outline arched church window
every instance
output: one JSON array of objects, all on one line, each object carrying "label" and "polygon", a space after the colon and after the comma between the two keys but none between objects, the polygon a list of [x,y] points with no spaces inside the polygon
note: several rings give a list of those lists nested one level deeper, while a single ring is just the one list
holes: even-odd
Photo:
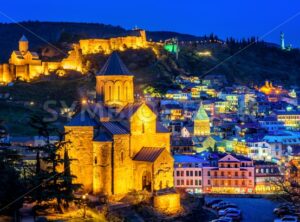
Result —
[{"label": "arched church window", "polygon": [[125,100],[129,99],[128,98],[128,86],[125,86]]},{"label": "arched church window", "polygon": [[119,101],[121,96],[120,97],[121,90],[119,85],[118,87],[118,93],[117,91],[118,99]]},{"label": "arched church window", "polygon": [[142,122],[142,133],[145,133],[145,124],[146,123]]},{"label": "arched church window", "polygon": [[122,165],[124,161],[124,154],[125,153],[121,152],[121,161]]},{"label": "arched church window", "polygon": [[97,164],[97,157],[94,158],[94,163]]},{"label": "arched church window", "polygon": [[109,100],[112,100],[112,88],[113,87],[109,86]]}]

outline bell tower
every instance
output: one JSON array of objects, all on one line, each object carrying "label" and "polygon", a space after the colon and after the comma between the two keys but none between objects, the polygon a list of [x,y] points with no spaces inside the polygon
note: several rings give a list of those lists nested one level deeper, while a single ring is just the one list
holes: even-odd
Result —
[{"label": "bell tower", "polygon": [[22,55],[26,54],[29,48],[29,43],[26,37],[24,35],[20,38],[19,43],[19,51],[20,51]]},{"label": "bell tower", "polygon": [[100,71],[96,74],[96,91],[97,101],[102,103],[107,106],[117,107],[121,108],[130,103],[134,103],[134,94],[133,75],[127,68],[117,53],[118,52],[113,52],[108,59]]},{"label": "bell tower", "polygon": [[194,118],[194,136],[209,136],[210,134],[210,123],[209,118],[207,114],[202,105],[201,104]]}]

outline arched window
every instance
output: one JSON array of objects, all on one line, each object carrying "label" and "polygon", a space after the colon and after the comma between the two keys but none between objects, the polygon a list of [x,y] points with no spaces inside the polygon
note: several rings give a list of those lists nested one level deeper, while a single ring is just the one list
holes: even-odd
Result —
[{"label": "arched window", "polygon": [[142,122],[142,133],[145,133],[145,124],[146,123]]},{"label": "arched window", "polygon": [[120,94],[121,92],[120,86],[118,86],[117,89],[118,90],[117,95],[118,96],[117,100],[120,100],[121,96]]},{"label": "arched window", "polygon": [[94,163],[97,164],[97,157],[94,158]]},{"label": "arched window", "polygon": [[112,88],[113,87],[109,86],[109,100],[112,100]]},{"label": "arched window", "polygon": [[159,184],[159,188],[161,191],[162,187],[162,181],[160,181]]},{"label": "arched window", "polygon": [[127,101],[128,97],[128,86],[125,86],[125,101]]},{"label": "arched window", "polygon": [[125,153],[121,152],[121,161],[122,165],[124,161],[124,154]]}]

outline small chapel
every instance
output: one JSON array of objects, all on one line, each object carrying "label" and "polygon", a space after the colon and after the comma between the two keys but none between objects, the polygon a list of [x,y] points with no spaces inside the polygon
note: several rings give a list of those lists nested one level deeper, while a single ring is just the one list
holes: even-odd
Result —
[{"label": "small chapel", "polygon": [[[127,68],[116,52],[113,52],[96,76],[96,85],[97,103],[93,104],[87,105],[64,127],[67,134],[64,140],[72,142],[68,147],[70,158],[76,159],[71,164],[71,170],[72,174],[76,175],[76,182],[83,184],[84,191],[97,195],[98,194],[110,196],[122,196],[133,190],[139,191],[146,190],[152,193],[162,190],[170,190],[173,186],[173,171],[174,161],[170,151],[170,132],[158,121],[156,113],[151,106],[144,102],[134,102],[134,76]],[[174,195],[172,202],[179,206],[179,196]],[[162,198],[157,202],[163,202]]]}]

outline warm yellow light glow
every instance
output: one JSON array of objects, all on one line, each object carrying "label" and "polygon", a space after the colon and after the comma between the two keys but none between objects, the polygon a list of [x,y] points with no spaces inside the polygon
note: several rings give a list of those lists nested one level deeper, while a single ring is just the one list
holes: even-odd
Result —
[{"label": "warm yellow light glow", "polygon": [[86,99],[82,99],[81,103],[82,105],[86,105],[87,104],[87,100]]},{"label": "warm yellow light glow", "polygon": [[201,57],[208,57],[212,56],[212,55],[211,51],[199,51],[201,52],[197,52],[197,55]]}]

